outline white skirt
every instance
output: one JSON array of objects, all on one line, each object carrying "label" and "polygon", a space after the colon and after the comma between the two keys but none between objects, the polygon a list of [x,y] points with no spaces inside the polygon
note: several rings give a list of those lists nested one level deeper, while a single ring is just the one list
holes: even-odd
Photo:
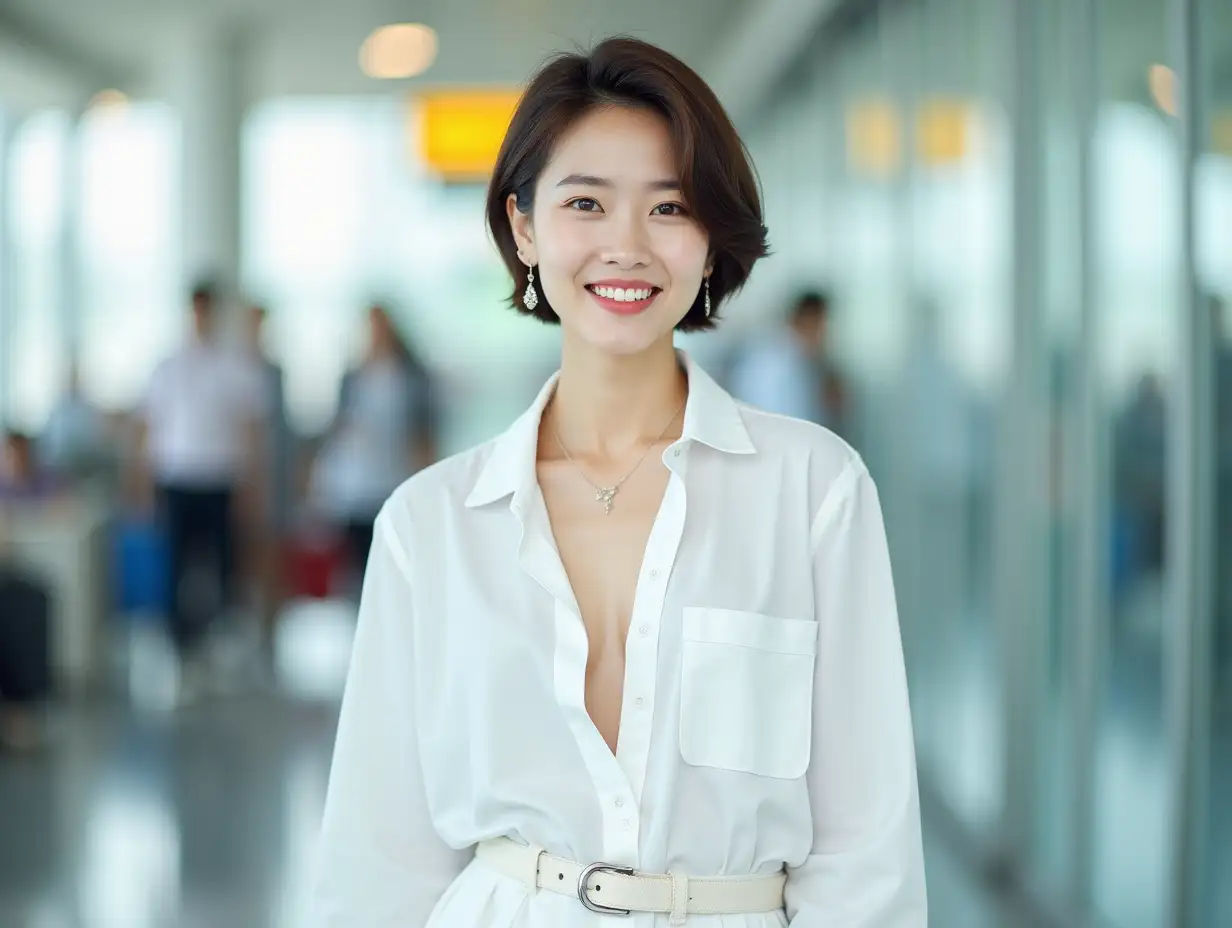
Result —
[{"label": "white skirt", "polygon": [[[587,910],[578,899],[542,890],[533,892],[525,885],[495,870],[477,858],[464,870],[446,890],[435,907],[425,928],[594,928],[599,925],[629,928],[667,928],[668,914],[638,913],[629,917],[600,915]],[[689,915],[687,928],[787,928],[787,919],[783,911],[742,915]]]}]

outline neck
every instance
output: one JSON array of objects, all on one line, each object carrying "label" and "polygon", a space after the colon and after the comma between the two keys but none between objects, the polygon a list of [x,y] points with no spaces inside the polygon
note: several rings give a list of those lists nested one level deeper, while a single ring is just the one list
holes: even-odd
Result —
[{"label": "neck", "polygon": [[[682,406],[687,395],[687,377],[681,372],[670,336],[638,355],[616,356],[596,351],[588,345],[572,343],[566,334],[562,350],[561,374],[555,394],[545,416],[546,423],[555,428],[572,453],[598,457],[617,456],[634,446],[655,440]],[[678,437],[681,423],[679,415],[667,432],[669,436]]]}]

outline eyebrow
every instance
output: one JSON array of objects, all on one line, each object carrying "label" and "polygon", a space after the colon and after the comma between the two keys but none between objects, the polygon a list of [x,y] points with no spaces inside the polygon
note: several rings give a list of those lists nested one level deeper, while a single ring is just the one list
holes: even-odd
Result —
[{"label": "eyebrow", "polygon": [[[558,187],[573,186],[584,186],[593,187],[612,188],[616,185],[609,179],[592,175],[572,174],[561,180],[557,185]],[[681,183],[675,179],[663,179],[649,182],[645,185],[648,190],[677,191],[681,190]]]}]

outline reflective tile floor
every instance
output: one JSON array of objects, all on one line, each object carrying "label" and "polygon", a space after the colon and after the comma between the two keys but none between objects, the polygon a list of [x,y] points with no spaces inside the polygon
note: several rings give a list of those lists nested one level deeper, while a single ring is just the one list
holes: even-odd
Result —
[{"label": "reflective tile floor", "polygon": [[[0,927],[11,928],[285,928],[302,924],[300,906],[311,867],[337,709],[337,689],[344,671],[348,629],[346,615],[311,609],[288,617],[279,650],[282,686],[213,696],[195,706],[178,712],[138,710],[125,698],[62,707],[53,714],[52,742],[38,754],[19,757],[0,754]],[[926,835],[933,925],[956,928],[1027,928],[963,868],[938,835]]]}]

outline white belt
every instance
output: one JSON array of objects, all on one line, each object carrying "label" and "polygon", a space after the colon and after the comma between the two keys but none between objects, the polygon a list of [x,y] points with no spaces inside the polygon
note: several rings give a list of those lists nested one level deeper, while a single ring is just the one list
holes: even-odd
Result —
[{"label": "white belt", "polygon": [[579,899],[586,908],[602,914],[627,916],[634,912],[671,913],[671,925],[683,925],[687,915],[735,915],[777,911],[783,907],[784,872],[762,875],[694,878],[675,872],[664,875],[641,874],[632,869],[599,863],[584,866],[569,860],[549,855],[540,847],[522,845],[503,836],[478,844],[476,857],[494,869],[526,885]]}]

